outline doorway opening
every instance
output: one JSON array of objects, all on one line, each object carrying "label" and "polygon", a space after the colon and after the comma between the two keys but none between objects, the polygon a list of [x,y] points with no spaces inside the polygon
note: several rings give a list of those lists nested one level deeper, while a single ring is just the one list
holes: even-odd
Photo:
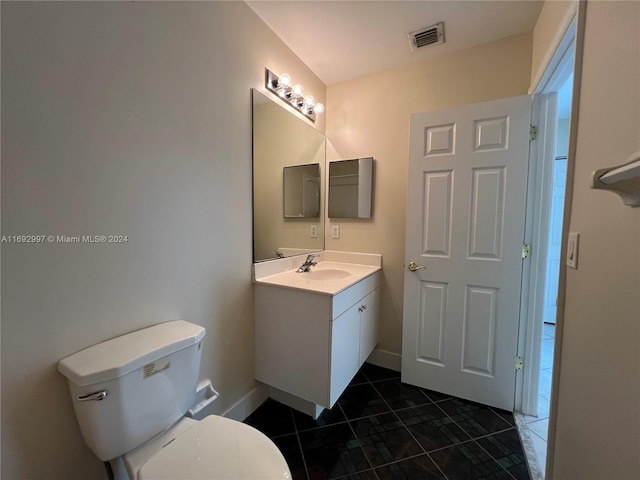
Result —
[{"label": "doorway opening", "polygon": [[540,130],[539,145],[531,157],[534,161],[529,199],[532,205],[528,222],[528,241],[532,241],[532,261],[526,273],[529,288],[523,295],[523,310],[526,315],[525,327],[519,350],[525,357],[524,374],[520,377],[522,397],[516,399],[516,419],[523,442],[531,447],[526,453],[533,478],[544,478],[546,465],[553,370],[555,350],[557,304],[563,223],[569,143],[570,121],[572,108],[576,21],[574,17],[534,93],[537,100],[537,108],[533,117]]},{"label": "doorway opening", "polygon": [[555,151],[553,159],[550,213],[549,217],[546,266],[544,289],[544,302],[541,316],[538,321],[542,321],[542,335],[540,347],[540,363],[538,381],[537,415],[525,415],[525,422],[530,432],[539,465],[543,472],[546,461],[554,350],[557,307],[557,301],[564,205],[565,196],[569,132],[573,78],[570,74],[557,92],[557,109],[555,133]]}]

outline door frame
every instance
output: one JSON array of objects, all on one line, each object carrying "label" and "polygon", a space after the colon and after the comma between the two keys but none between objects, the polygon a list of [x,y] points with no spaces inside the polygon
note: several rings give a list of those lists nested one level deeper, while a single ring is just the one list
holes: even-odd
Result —
[{"label": "door frame", "polygon": [[[528,415],[537,415],[538,394],[542,332],[541,316],[543,311],[548,238],[551,203],[553,164],[555,159],[556,105],[556,93],[568,75],[575,71],[574,62],[577,58],[576,45],[577,21],[577,7],[569,11],[561,31],[562,35],[556,45],[543,73],[530,90],[534,97],[532,109],[532,124],[538,127],[538,139],[530,144],[529,181],[527,192],[527,207],[525,225],[525,242],[531,246],[530,261],[524,261],[521,300],[520,327],[518,342],[518,355],[524,358],[524,367],[516,376],[516,384],[515,411]],[[559,354],[558,342],[556,342],[555,356]],[[574,93],[572,107],[574,111],[576,98]],[[571,130],[575,129],[572,112]],[[571,182],[568,169],[567,186]],[[556,362],[554,361],[554,378],[556,375]],[[574,77],[574,90],[576,85],[576,71]],[[556,321],[557,331],[560,325]],[[568,215],[565,207],[564,216]]]}]

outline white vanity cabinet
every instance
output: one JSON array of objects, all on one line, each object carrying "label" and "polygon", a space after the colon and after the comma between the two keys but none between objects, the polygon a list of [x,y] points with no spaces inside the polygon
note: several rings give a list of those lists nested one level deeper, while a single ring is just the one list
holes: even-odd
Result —
[{"label": "white vanity cabinet", "polygon": [[377,332],[379,289],[379,272],[375,272],[334,295],[256,283],[256,378],[269,386],[317,406],[331,408],[377,344]]},{"label": "white vanity cabinet", "polygon": [[378,341],[378,323],[377,319],[379,314],[379,301],[380,289],[377,288],[371,292],[360,302],[359,312],[360,316],[360,346],[359,367],[363,364],[375,348]]}]

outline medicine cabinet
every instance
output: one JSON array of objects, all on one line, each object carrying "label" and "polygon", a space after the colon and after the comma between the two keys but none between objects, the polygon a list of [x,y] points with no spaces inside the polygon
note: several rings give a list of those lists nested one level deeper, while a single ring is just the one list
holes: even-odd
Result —
[{"label": "medicine cabinet", "polygon": [[371,218],[373,174],[373,157],[345,160],[329,162],[328,218]]},{"label": "medicine cabinet", "polygon": [[289,166],[283,168],[283,188],[284,210],[284,217],[289,218],[316,218],[320,217],[320,164],[316,164]]}]

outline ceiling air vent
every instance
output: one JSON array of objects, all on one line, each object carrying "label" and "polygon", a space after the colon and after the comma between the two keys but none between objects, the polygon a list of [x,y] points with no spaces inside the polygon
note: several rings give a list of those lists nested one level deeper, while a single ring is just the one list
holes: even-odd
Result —
[{"label": "ceiling air vent", "polygon": [[444,30],[444,22],[440,22],[431,26],[422,28],[416,31],[410,32],[408,35],[412,51],[419,48],[429,45],[445,43]]}]

